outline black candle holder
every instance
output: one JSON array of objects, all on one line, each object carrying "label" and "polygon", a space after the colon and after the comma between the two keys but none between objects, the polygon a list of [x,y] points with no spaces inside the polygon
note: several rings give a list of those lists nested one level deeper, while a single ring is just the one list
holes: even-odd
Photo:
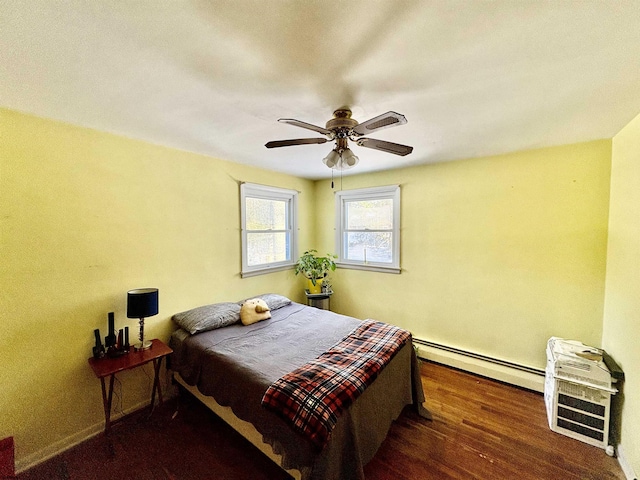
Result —
[{"label": "black candle holder", "polygon": [[125,327],[119,330],[116,336],[114,312],[108,312],[108,326],[109,330],[108,334],[105,338],[105,343],[104,347],[100,341],[100,333],[98,329],[94,330],[94,334],[96,338],[96,344],[93,348],[93,356],[96,358],[102,358],[105,354],[109,357],[119,357],[130,352],[129,338],[129,328]]}]

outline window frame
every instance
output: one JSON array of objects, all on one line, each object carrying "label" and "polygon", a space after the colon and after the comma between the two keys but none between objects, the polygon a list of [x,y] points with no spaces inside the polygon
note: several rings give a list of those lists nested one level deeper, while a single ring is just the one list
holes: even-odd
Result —
[{"label": "window frame", "polygon": [[[364,270],[388,273],[401,273],[400,256],[400,185],[388,185],[390,186],[373,187],[336,192],[335,200],[336,234],[335,240],[338,253],[337,265],[342,268]],[[364,261],[345,258],[345,233],[349,231],[346,227],[346,203],[355,201],[378,200],[381,199],[391,199],[393,203],[393,215],[391,232],[392,236],[392,263],[388,263]]]},{"label": "window frame", "polygon": [[[243,182],[240,186],[241,220],[241,277],[243,278],[290,269],[295,263],[298,253],[298,191],[276,187]],[[290,233],[288,260],[252,266],[248,266],[247,235],[253,232],[246,228],[246,198],[256,198],[265,200],[282,201],[286,202],[288,224],[284,230],[258,230],[254,232],[286,232]]]}]

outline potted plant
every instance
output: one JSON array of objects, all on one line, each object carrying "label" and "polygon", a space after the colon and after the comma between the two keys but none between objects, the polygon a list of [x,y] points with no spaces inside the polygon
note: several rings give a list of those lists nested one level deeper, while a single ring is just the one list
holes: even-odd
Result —
[{"label": "potted plant", "polygon": [[322,281],[329,271],[335,271],[336,265],[334,259],[338,256],[329,254],[325,256],[316,256],[317,251],[313,249],[307,251],[299,258],[295,268],[295,274],[301,274],[308,279],[308,287],[309,293],[320,293],[322,288]]}]

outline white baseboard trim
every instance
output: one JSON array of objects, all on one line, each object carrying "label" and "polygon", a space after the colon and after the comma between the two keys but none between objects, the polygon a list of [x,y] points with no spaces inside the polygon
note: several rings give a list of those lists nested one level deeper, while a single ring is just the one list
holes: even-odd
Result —
[{"label": "white baseboard trim", "polygon": [[620,465],[627,480],[636,480],[638,478],[630,464],[627,462],[625,454],[622,446],[616,447],[617,453],[618,462]]},{"label": "white baseboard trim", "polygon": [[414,344],[418,349],[418,356],[422,358],[493,379],[542,393],[544,389],[544,371],[516,365],[456,349],[439,345],[420,339],[414,338]]},{"label": "white baseboard trim", "polygon": [[[18,474],[36,466],[74,447],[79,444],[96,436],[104,431],[104,420],[60,440],[44,448],[22,458],[16,459],[16,473]],[[132,407],[116,414],[112,414],[112,423],[123,417],[138,410],[148,407],[149,401],[144,401]]]}]

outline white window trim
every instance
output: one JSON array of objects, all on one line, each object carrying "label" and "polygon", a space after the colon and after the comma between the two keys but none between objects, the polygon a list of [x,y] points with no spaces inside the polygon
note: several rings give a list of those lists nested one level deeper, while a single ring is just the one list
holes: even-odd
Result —
[{"label": "white window trim", "polygon": [[[269,273],[290,269],[295,263],[298,253],[298,227],[297,223],[298,209],[298,191],[250,183],[241,183],[240,188],[241,218],[241,250],[242,264],[241,277],[244,278]],[[260,198],[270,200],[278,200],[288,202],[288,216],[290,223],[287,229],[291,233],[290,242],[290,259],[281,262],[277,262],[255,266],[249,266],[247,263],[247,240],[246,217],[246,197],[253,198]]]},{"label": "white window trim", "polygon": [[[336,249],[338,253],[337,265],[342,268],[401,274],[400,256],[400,185],[389,185],[391,186],[374,187],[336,192],[335,207],[336,229]],[[392,256],[392,263],[369,262],[349,260],[344,258],[344,229],[346,220],[344,205],[346,201],[370,200],[371,199],[393,199]]]}]

